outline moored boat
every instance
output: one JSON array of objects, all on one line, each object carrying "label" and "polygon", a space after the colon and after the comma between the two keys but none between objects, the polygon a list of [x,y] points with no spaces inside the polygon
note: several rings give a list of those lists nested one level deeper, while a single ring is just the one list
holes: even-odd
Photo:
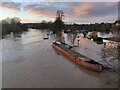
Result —
[{"label": "moored boat", "polygon": [[69,58],[81,66],[88,69],[93,71],[100,72],[103,70],[102,65],[94,60],[91,59],[84,56],[79,53],[78,53],[71,49],[71,47],[69,45],[61,43],[62,42],[54,42],[52,45],[54,48],[63,54],[67,57]]},{"label": "moored boat", "polygon": [[49,33],[43,32],[43,38],[44,40],[49,39]]},{"label": "moored boat", "polygon": [[42,39],[49,39],[49,37],[45,37]]}]

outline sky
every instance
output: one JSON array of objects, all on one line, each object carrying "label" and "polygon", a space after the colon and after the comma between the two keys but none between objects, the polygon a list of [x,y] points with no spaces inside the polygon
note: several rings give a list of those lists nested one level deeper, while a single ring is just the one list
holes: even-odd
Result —
[{"label": "sky", "polygon": [[67,23],[81,23],[79,24],[88,23],[93,23],[110,22],[115,22],[118,18],[118,0],[89,0],[89,3],[88,0],[52,0],[16,0],[9,0],[9,2],[6,0],[2,0],[0,3],[0,20],[4,19],[8,17],[12,18],[13,17],[18,17],[20,18],[22,23],[28,23],[32,22],[34,23],[38,23],[44,20],[47,21],[54,21],[55,19],[57,10],[62,10],[64,13],[64,17],[63,21]]}]

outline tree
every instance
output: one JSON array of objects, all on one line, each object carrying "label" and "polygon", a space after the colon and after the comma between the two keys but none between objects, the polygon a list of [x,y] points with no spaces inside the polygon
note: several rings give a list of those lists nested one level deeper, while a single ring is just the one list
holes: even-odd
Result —
[{"label": "tree", "polygon": [[56,33],[56,39],[58,40],[62,40],[62,32],[61,32],[64,28],[64,24],[63,20],[64,16],[64,12],[62,10],[58,10],[56,13],[56,18],[53,24],[53,32]]},{"label": "tree", "polygon": [[61,22],[64,17],[64,12],[62,10],[58,10],[56,13],[57,17],[56,18],[61,20]]},{"label": "tree", "polygon": [[61,31],[64,27],[64,23],[63,20],[64,16],[64,12],[62,10],[58,10],[56,13],[56,18],[54,22],[54,31],[57,32]]}]

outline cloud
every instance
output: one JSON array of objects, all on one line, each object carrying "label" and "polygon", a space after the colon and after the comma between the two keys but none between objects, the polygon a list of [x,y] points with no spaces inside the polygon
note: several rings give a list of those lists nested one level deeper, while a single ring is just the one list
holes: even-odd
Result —
[{"label": "cloud", "polygon": [[29,5],[24,8],[24,11],[28,12],[29,14],[33,14],[43,17],[41,16],[46,17],[51,17],[49,18],[53,17],[53,15],[50,11],[49,8],[47,11],[46,7],[41,5],[36,4],[34,5]]},{"label": "cloud", "polygon": [[42,17],[55,18],[56,12],[58,10],[62,10],[64,11],[66,20],[69,20],[67,19],[71,20],[70,18],[72,18],[72,21],[78,20],[76,21],[78,21],[82,19],[83,17],[85,21],[88,19],[92,19],[92,17],[94,21],[95,19],[93,18],[100,18],[98,19],[105,17],[103,18],[107,17],[111,16],[111,17],[116,15],[116,18],[118,14],[117,13],[117,8],[118,10],[117,3],[113,2],[78,2],[80,3],[76,2],[53,2],[51,3],[45,2],[43,3],[36,3],[28,5],[25,6],[24,10],[29,13],[32,14],[38,15]]},{"label": "cloud", "polygon": [[15,8],[11,8],[3,6],[0,6],[0,10],[1,10],[5,11],[3,10],[7,11],[5,10],[10,11],[15,13],[19,11]]},{"label": "cloud", "polygon": [[[98,22],[99,20],[100,22],[100,19],[104,17],[104,18],[108,17],[111,18],[116,16],[117,17],[118,10],[118,6],[116,2],[54,2],[57,0],[45,0],[48,2],[2,2],[2,6],[0,6],[0,9],[3,9],[3,11],[5,10],[13,12],[18,12],[22,13],[22,9],[23,11],[24,12],[34,16],[38,16],[36,18],[39,16],[42,19],[47,18],[48,20],[51,19],[51,20],[55,19],[56,15],[56,11],[59,10],[63,10],[63,11],[65,14],[65,19],[66,21],[77,22],[75,21],[80,22],[80,21],[84,22],[87,22],[87,20],[91,20],[95,21],[96,19],[94,18],[99,18]],[[24,19],[24,21],[28,21],[26,20]],[[104,20],[106,19],[101,19]],[[23,13],[22,15],[24,15]],[[107,18],[106,20],[108,20]],[[34,20],[34,17],[33,18]]]},{"label": "cloud", "polygon": [[82,5],[80,4],[79,6],[75,6],[74,9],[75,14],[77,17],[81,17],[82,18],[88,16],[89,16],[91,8],[93,7],[91,4],[87,3],[83,3]]},{"label": "cloud", "polygon": [[118,11],[117,8],[118,10],[117,3],[113,2],[105,2],[107,3],[103,2],[105,3],[101,2],[97,3],[99,2],[88,2],[90,3],[85,3],[78,5],[80,6],[75,6],[74,9],[75,14],[77,17],[84,18],[100,17],[102,17],[112,15],[116,15],[117,16],[118,15],[117,12]]},{"label": "cloud", "polygon": [[55,18],[56,14],[57,9],[58,10],[62,10],[69,11],[69,8],[65,8],[67,7],[63,5],[59,3],[60,4],[56,3],[48,3],[42,2],[40,3],[36,3],[28,5],[24,7],[24,11],[29,12],[27,13],[35,14],[41,16],[52,18]]},{"label": "cloud", "polygon": [[43,1],[50,2],[59,2],[61,0],[45,0]]},{"label": "cloud", "polygon": [[2,2],[2,4],[0,6],[0,10],[5,10],[13,12],[19,12],[20,10],[21,3],[8,2]]}]

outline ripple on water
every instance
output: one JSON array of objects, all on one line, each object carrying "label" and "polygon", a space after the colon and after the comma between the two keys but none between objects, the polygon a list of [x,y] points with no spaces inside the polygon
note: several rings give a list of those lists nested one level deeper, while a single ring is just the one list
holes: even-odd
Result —
[{"label": "ripple on water", "polygon": [[[47,40],[43,40],[42,34],[43,32],[42,31],[34,30],[33,29],[25,33],[23,33],[22,37],[16,41],[13,40],[9,38],[8,40],[7,37],[4,41],[4,48],[5,50],[3,52],[4,56],[3,61],[3,78],[3,88],[50,88],[48,87],[55,88],[99,88],[110,87],[112,88],[117,87],[117,80],[116,75],[112,72],[107,71],[100,73],[93,72],[83,68],[73,62],[62,55],[56,52],[51,46],[51,45],[54,40],[54,36],[49,36],[51,37]],[[97,46],[97,44],[93,43],[92,42],[87,40],[88,39],[81,38],[80,46],[79,47],[80,51],[79,52],[93,58],[98,60],[99,56],[99,54],[97,54],[101,48],[101,46]],[[87,46],[87,50],[85,51],[84,48],[86,48]],[[86,51],[91,51],[90,54]],[[92,52],[94,53],[92,55],[91,52]],[[90,84],[85,84],[88,83]]]}]

